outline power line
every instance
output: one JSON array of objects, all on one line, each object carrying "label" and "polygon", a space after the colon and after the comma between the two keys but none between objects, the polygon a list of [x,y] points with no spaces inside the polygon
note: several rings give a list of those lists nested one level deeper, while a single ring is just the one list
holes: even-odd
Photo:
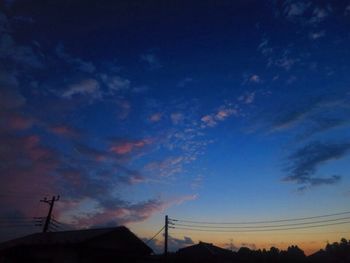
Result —
[{"label": "power line", "polygon": [[210,228],[229,229],[257,229],[262,228],[281,227],[294,226],[309,225],[321,223],[332,222],[350,219],[350,217],[344,217],[340,218],[324,220],[307,222],[295,223],[288,224],[272,225],[268,225],[248,226],[219,226],[197,225],[180,224],[176,223],[172,223],[171,225],[179,226],[192,227],[207,228],[212,229]]},{"label": "power line", "polygon": [[180,222],[198,224],[211,224],[215,225],[226,224],[254,224],[271,223],[284,222],[295,221],[299,221],[311,219],[322,218],[336,216],[348,214],[350,214],[350,210],[345,212],[337,213],[321,215],[316,216],[297,218],[283,219],[273,220],[259,221],[255,221],[235,222],[209,222],[199,221],[183,220],[179,219],[169,218],[169,221]]},{"label": "power line", "polygon": [[162,229],[163,231],[165,227],[164,225],[153,237],[146,241],[146,243],[148,243],[154,239],[157,235],[161,233]]},{"label": "power line", "polygon": [[188,230],[195,231],[214,232],[260,232],[279,231],[291,230],[300,229],[304,229],[321,227],[328,226],[338,225],[350,223],[350,221],[345,221],[343,222],[331,223],[318,225],[314,225],[301,227],[279,228],[263,229],[258,229],[252,230],[254,229],[242,230],[235,230],[229,229],[225,230],[219,229],[209,229],[197,228],[194,226],[195,228],[180,227],[172,226],[168,228],[177,229]]},{"label": "power line", "polygon": [[36,227],[35,225],[31,224],[11,224],[7,225],[0,225],[0,228],[4,228],[19,227]]}]

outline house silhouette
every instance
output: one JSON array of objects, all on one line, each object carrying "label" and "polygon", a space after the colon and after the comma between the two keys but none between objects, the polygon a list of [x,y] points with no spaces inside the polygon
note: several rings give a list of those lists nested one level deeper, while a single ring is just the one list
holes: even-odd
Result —
[{"label": "house silhouette", "polygon": [[194,262],[192,263],[201,262],[212,262],[210,263],[219,262],[231,262],[233,254],[231,250],[224,249],[214,245],[211,243],[201,242],[201,240],[198,244],[179,249],[176,254],[180,262]]},{"label": "house silhouette", "polygon": [[5,242],[0,244],[0,262],[58,262],[86,263],[99,262],[138,262],[145,259],[154,251],[149,247],[126,227],[120,225],[120,227],[97,229],[92,229],[68,231],[40,233],[33,234]]}]

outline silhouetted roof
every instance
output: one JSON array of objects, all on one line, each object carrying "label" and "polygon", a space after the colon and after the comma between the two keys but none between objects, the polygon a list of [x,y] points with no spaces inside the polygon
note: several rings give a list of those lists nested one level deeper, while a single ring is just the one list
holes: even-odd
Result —
[{"label": "silhouetted roof", "polygon": [[3,250],[15,247],[34,246],[53,246],[62,245],[66,246],[71,245],[88,244],[95,247],[106,247],[110,249],[125,250],[136,250],[148,254],[153,252],[151,248],[150,248],[126,227],[120,225],[120,227],[96,229],[77,230],[41,233],[33,234],[12,240],[0,244],[0,250]]},{"label": "silhouetted roof", "polygon": [[200,242],[198,244],[186,247],[178,250],[178,253],[187,256],[205,255],[216,256],[227,256],[232,254],[233,253],[229,250],[218,247],[210,243]]}]

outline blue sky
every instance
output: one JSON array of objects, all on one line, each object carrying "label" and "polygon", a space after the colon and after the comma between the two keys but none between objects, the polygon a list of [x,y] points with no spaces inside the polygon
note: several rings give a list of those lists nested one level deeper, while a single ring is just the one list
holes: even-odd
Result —
[{"label": "blue sky", "polygon": [[[165,214],[175,217],[220,221],[269,219],[320,214],[347,210],[350,193],[349,169],[350,57],[350,1],[342,1],[192,1],[123,1],[109,2],[77,1],[73,3],[58,1],[5,1],[0,4],[0,92],[1,188],[0,211],[3,219],[24,218],[45,214],[47,207],[37,204],[40,198],[57,194],[62,195],[55,211],[57,219],[77,227],[106,226],[126,224],[140,236],[149,237],[160,228]],[[181,234],[173,233],[174,239],[182,244],[201,237],[189,233]],[[15,232],[2,228],[4,239],[36,230],[22,228]],[[238,238],[237,246],[250,242],[247,238]],[[214,240],[222,244],[229,241],[226,236]],[[287,239],[282,237],[275,242],[283,246]],[[256,246],[268,245],[266,236]],[[311,236],[309,242],[315,242],[317,235]]]}]

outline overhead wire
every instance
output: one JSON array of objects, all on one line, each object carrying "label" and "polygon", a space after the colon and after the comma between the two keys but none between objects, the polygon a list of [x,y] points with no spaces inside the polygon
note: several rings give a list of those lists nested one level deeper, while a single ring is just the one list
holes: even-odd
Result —
[{"label": "overhead wire", "polygon": [[344,217],[340,218],[331,219],[315,221],[308,222],[292,223],[288,224],[270,225],[264,225],[240,226],[217,226],[209,225],[189,224],[185,224],[171,223],[170,225],[182,226],[189,227],[197,227],[213,229],[211,228],[227,229],[255,229],[264,228],[279,227],[296,226],[307,225],[311,225],[321,223],[333,222],[338,221],[350,219],[350,217]]},{"label": "overhead wire", "polygon": [[216,232],[264,232],[292,230],[301,229],[317,228],[318,227],[330,226],[337,225],[346,224],[350,223],[350,221],[343,221],[345,222],[340,222],[324,224],[317,225],[303,226],[296,227],[280,228],[276,228],[272,227],[268,229],[248,229],[244,230],[224,229],[226,230],[220,229],[206,229],[198,227],[192,226],[194,227],[183,227],[169,226],[169,228],[176,229],[186,230],[197,231]]},{"label": "overhead wire", "polygon": [[329,217],[337,216],[341,215],[350,214],[350,210],[345,212],[337,213],[320,215],[316,216],[304,217],[296,218],[282,219],[274,220],[258,221],[254,221],[234,222],[217,222],[199,221],[185,220],[173,218],[169,218],[169,221],[176,222],[180,222],[198,224],[211,224],[216,225],[235,224],[254,224],[273,223],[284,222],[295,221],[299,221],[313,219]]},{"label": "overhead wire", "polygon": [[159,235],[162,231],[163,229],[164,231],[165,226],[163,226],[154,236],[145,242],[147,244],[153,240],[157,235],[158,237],[158,233]]}]

